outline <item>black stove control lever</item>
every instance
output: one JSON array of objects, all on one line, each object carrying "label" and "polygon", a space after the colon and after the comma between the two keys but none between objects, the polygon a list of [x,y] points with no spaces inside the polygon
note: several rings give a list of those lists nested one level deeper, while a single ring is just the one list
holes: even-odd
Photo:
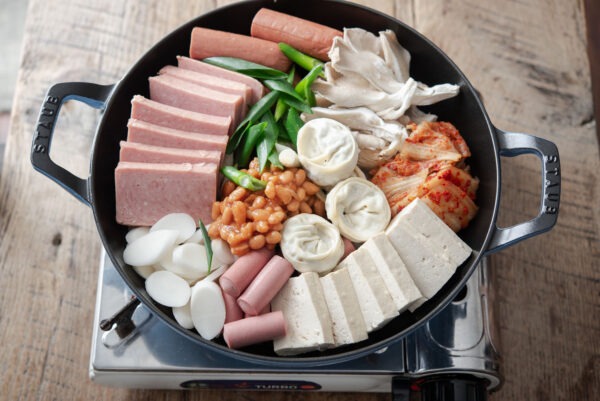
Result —
[{"label": "black stove control lever", "polygon": [[392,401],[412,401],[416,400],[425,401],[487,401],[487,387],[488,383],[486,380],[469,375],[447,375],[447,374],[415,380],[411,380],[405,377],[395,377],[392,382]]},{"label": "black stove control lever", "polygon": [[487,386],[488,384],[486,380],[469,375],[441,375],[419,380],[418,386],[421,394],[421,401],[487,401]]}]

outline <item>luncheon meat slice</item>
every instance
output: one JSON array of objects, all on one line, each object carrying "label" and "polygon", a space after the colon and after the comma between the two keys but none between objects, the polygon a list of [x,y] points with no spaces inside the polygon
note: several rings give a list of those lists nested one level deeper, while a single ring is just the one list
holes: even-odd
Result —
[{"label": "luncheon meat slice", "polygon": [[220,91],[216,91],[178,78],[170,75],[160,75],[149,78],[150,98],[160,103],[204,114],[226,117],[230,117],[233,121],[233,126],[237,126],[237,122],[242,120],[245,109],[245,105],[241,96],[228,94]]},{"label": "luncheon meat slice", "polygon": [[169,65],[162,68],[159,72],[160,75],[169,75],[186,81],[195,84],[233,95],[237,95],[241,96],[246,104],[252,104],[253,95],[252,88],[246,84],[227,79],[217,77],[187,69],[182,68],[170,65]]},{"label": "luncheon meat slice", "polygon": [[197,60],[188,57],[178,56],[177,58],[178,66],[183,69],[189,70],[224,79],[244,84],[248,86],[252,89],[252,98],[249,104],[256,103],[264,94],[264,87],[261,82],[256,79],[240,73],[232,71]]},{"label": "luncheon meat slice", "polygon": [[156,163],[200,163],[204,162],[211,163],[220,164],[222,155],[222,152],[211,150],[198,150],[177,148],[149,145],[141,143],[120,141],[120,161]]},{"label": "luncheon meat slice", "polygon": [[196,221],[201,220],[207,222],[211,221],[211,211],[212,203],[216,200],[217,186],[217,163],[180,163],[176,164],[168,163],[152,163],[126,162],[120,161],[117,166],[115,172],[116,218],[118,223],[129,226],[151,226],[164,216],[171,213],[186,213],[192,216]]},{"label": "luncheon meat slice", "polygon": [[201,60],[208,57],[221,56],[235,57],[276,69],[282,71],[286,71],[290,68],[291,62],[280,50],[277,43],[245,35],[199,27],[195,27],[192,31],[190,45],[190,57]]},{"label": "luncheon meat slice", "polygon": [[146,98],[140,95],[135,95],[132,100],[131,118],[148,122],[154,124],[179,130],[204,134],[223,135],[228,135],[232,127],[232,119],[228,117],[215,116],[191,111],[163,104]]},{"label": "luncheon meat slice", "polygon": [[194,133],[165,127],[150,123],[142,120],[130,119],[128,123],[128,131],[127,142],[141,143],[149,145],[174,148],[195,149],[210,150],[224,153],[227,145],[228,137],[223,135],[214,135]]}]

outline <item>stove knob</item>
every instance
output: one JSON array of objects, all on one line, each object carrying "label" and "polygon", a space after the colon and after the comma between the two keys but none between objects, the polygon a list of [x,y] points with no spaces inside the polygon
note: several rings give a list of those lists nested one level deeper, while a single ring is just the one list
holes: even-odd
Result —
[{"label": "stove knob", "polygon": [[419,381],[419,385],[421,394],[421,401],[487,401],[487,382],[482,379],[466,375],[447,375],[445,376],[439,376],[430,378],[423,381]]}]

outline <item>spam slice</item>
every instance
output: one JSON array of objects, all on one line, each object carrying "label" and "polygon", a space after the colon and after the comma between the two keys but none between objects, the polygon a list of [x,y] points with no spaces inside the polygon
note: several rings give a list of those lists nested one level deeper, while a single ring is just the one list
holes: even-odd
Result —
[{"label": "spam slice", "polygon": [[392,298],[387,289],[384,281],[368,253],[361,247],[346,257],[336,268],[338,270],[347,269],[360,305],[362,315],[368,332],[373,331],[383,326],[393,318],[398,315],[398,311]]},{"label": "spam slice", "polygon": [[216,151],[225,153],[228,137],[223,135],[214,135],[189,132],[161,126],[144,121],[131,118],[128,122],[128,132],[127,141],[132,142],[164,147]]},{"label": "spam slice", "polygon": [[360,305],[347,269],[336,270],[320,278],[328,308],[332,322],[332,328],[336,346],[354,343],[364,340],[368,337],[367,329],[362,315]]},{"label": "spam slice", "polygon": [[211,212],[212,203],[216,200],[217,184],[217,163],[182,163],[178,164],[164,163],[119,162],[115,170],[116,219],[118,223],[130,226],[151,226],[162,217],[170,213],[180,212],[189,214],[196,220],[211,221]]},{"label": "spam slice", "polygon": [[412,304],[416,301],[422,298],[422,294],[411,277],[404,263],[385,234],[381,233],[363,243],[362,248],[368,252],[379,272],[383,278],[386,286],[395,303],[397,309],[401,312],[408,308]]},{"label": "spam slice", "polygon": [[220,164],[222,153],[218,151],[185,149],[150,145],[141,143],[120,141],[120,161],[142,162],[155,163],[200,163],[204,162],[211,163]]},{"label": "spam slice", "polygon": [[197,60],[188,57],[178,56],[177,59],[178,66],[182,69],[188,70],[240,83],[244,84],[250,87],[252,91],[252,97],[249,103],[250,104],[256,103],[264,94],[264,87],[261,82],[256,79],[240,73],[232,71]]},{"label": "spam slice", "polygon": [[228,135],[232,125],[232,119],[229,117],[216,116],[199,113],[163,104],[146,98],[140,95],[135,95],[132,100],[131,118],[174,129],[185,131],[205,134],[222,135]]},{"label": "spam slice", "polygon": [[248,85],[238,82],[213,76],[190,70],[169,65],[162,68],[159,72],[160,75],[166,74],[189,82],[195,84],[233,95],[237,95],[241,96],[246,104],[251,104],[252,100],[252,90]]},{"label": "spam slice", "polygon": [[192,31],[190,45],[190,57],[196,59],[202,59],[215,56],[226,56],[239,58],[256,63],[282,71],[287,71],[291,65],[291,61],[281,52],[277,44],[273,42],[245,35],[199,27],[195,27]]},{"label": "spam slice", "polygon": [[334,343],[331,320],[318,274],[314,272],[307,272],[291,278],[287,282],[271,303],[271,311],[282,311],[286,320],[287,332],[285,336],[274,340],[274,351],[280,355],[294,355],[315,350],[322,350],[332,347]]},{"label": "spam slice", "polygon": [[245,111],[245,104],[241,95],[232,95],[195,84],[170,75],[160,75],[149,78],[150,97],[151,99],[163,104],[209,115],[232,118],[233,127],[237,126],[237,122],[241,120]]}]

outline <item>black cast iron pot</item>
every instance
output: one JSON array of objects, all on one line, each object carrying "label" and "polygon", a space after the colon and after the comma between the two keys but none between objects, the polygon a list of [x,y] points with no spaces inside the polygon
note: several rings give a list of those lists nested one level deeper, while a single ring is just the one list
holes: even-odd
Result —
[{"label": "black cast iron pot", "polygon": [[[406,336],[440,311],[456,296],[483,257],[524,239],[551,229],[557,220],[560,192],[559,156],[556,146],[549,141],[529,135],[502,131],[492,125],[475,90],[454,63],[431,42],[408,26],[386,15],[370,9],[338,0],[295,1],[291,0],[252,0],[231,5],[210,12],[187,23],[168,35],[147,52],[116,85],[102,86],[90,83],[60,83],[51,87],[42,106],[31,150],[31,158],[34,168],[51,178],[83,202],[92,207],[98,230],[107,254],[124,280],[141,302],[173,329],[197,342],[201,346],[240,359],[273,367],[295,367],[325,365],[345,361],[372,353]],[[403,313],[381,329],[370,334],[367,340],[350,346],[292,357],[281,357],[274,354],[271,343],[252,346],[242,350],[229,350],[222,341],[205,341],[194,331],[181,328],[173,318],[170,310],[155,303],[145,291],[144,280],[122,261],[127,227],[115,223],[114,170],[119,158],[119,141],[126,139],[131,98],[137,94],[148,96],[148,77],[154,75],[166,64],[176,65],[176,55],[187,55],[191,31],[195,25],[245,34],[249,34],[252,16],[262,7],[267,7],[340,29],[344,27],[360,27],[373,32],[390,29],[396,33],[400,42],[412,55],[411,76],[427,84],[450,83],[460,85],[460,95],[427,108],[428,112],[437,114],[440,120],[452,122],[463,135],[473,154],[468,162],[474,175],[481,179],[476,201],[480,209],[475,219],[459,235],[473,250],[471,257],[459,267],[451,279],[434,297],[413,313]],[[73,98],[105,111],[96,131],[91,154],[90,176],[82,180],[53,162],[49,156],[53,129],[62,104]],[[541,184],[533,185],[532,191],[542,190],[538,217],[510,228],[499,228],[496,223],[501,187],[500,156],[514,156],[527,153],[536,154],[541,160]]]}]

